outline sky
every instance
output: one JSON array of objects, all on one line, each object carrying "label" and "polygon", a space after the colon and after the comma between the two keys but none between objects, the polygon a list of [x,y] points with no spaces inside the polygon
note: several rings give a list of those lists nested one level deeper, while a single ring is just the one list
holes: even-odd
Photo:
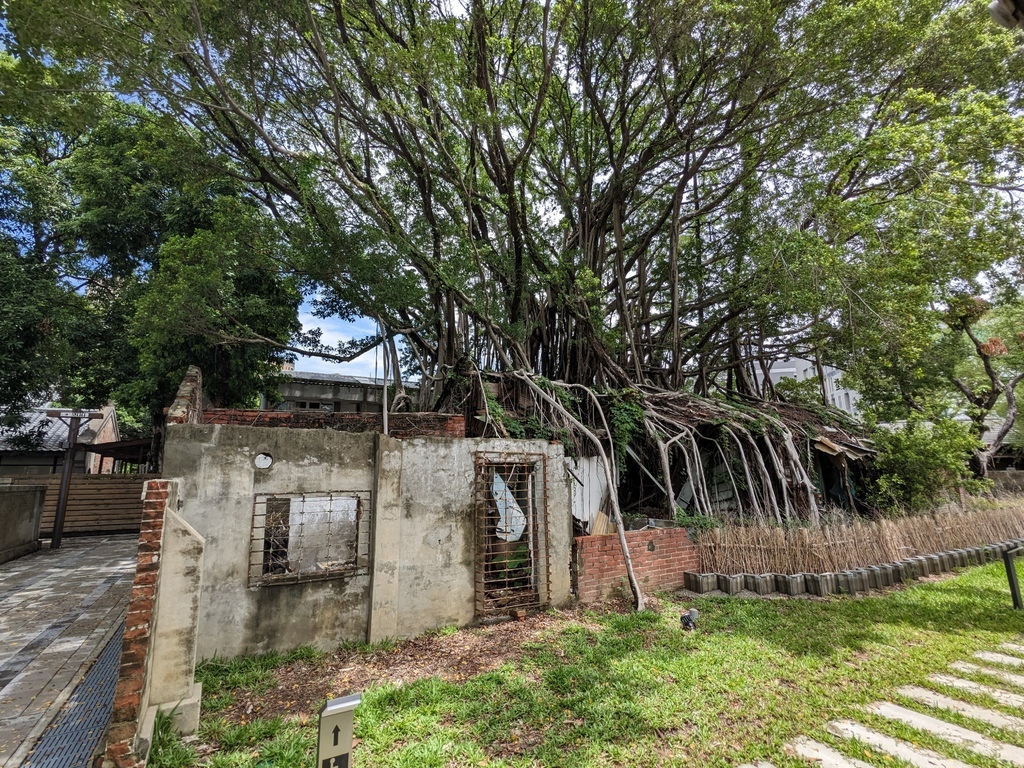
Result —
[{"label": "sky", "polygon": [[[355,321],[343,321],[336,318],[319,318],[312,314],[312,304],[306,300],[299,308],[299,319],[306,331],[315,328],[322,329],[322,342],[326,345],[337,347],[338,343],[364,337],[375,332],[376,328],[375,322],[367,318],[360,318]],[[379,347],[348,363],[340,363],[320,358],[300,355],[295,361],[296,371],[309,372],[334,373],[370,377],[381,377],[383,373],[382,348]]]}]

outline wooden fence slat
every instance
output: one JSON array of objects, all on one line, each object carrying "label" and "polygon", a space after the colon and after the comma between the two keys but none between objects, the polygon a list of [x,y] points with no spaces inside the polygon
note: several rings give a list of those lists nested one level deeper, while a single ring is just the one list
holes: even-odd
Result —
[{"label": "wooden fence slat", "polygon": [[[158,478],[160,475],[72,475],[64,526],[65,533],[138,533],[141,527],[142,505],[142,487],[147,480]],[[15,484],[45,485],[47,489],[41,522],[41,536],[52,536],[60,478],[55,475],[23,475],[12,478]]]}]

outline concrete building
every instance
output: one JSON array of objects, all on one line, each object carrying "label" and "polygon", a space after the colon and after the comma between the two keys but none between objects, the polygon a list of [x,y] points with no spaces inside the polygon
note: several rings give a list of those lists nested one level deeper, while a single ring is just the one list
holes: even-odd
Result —
[{"label": "concrete building", "polygon": [[[822,366],[824,375],[824,383],[826,398],[831,406],[855,416],[859,415],[858,404],[861,396],[855,391],[842,385],[842,371],[830,366]],[[772,383],[775,384],[784,379],[793,379],[799,382],[817,378],[818,374],[815,362],[799,358],[787,358],[772,363],[769,370]]]},{"label": "concrete building", "polygon": [[283,369],[282,374],[288,379],[278,387],[282,401],[273,406],[264,399],[260,408],[291,411],[318,411],[342,413],[381,413],[384,381],[380,379],[327,373],[303,372]]}]

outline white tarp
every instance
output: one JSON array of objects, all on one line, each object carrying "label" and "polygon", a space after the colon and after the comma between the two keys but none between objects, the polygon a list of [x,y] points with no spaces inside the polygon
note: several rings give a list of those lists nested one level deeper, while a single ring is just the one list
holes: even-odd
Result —
[{"label": "white tarp", "polygon": [[[292,498],[290,509],[290,533],[289,552],[292,567],[303,573],[328,568],[341,567],[354,561],[356,536],[357,513],[359,501],[357,497],[323,495]],[[297,562],[292,553],[300,555]]]},{"label": "white tarp", "polygon": [[503,478],[495,472],[492,487],[492,491],[497,507],[499,519],[494,534],[500,539],[510,542],[517,541],[521,538],[526,527],[526,516]]},{"label": "white tarp", "polygon": [[594,522],[608,496],[608,483],[600,457],[594,456],[574,459],[566,458],[566,468],[571,478],[571,505],[573,517],[586,524],[588,533],[592,531]]}]

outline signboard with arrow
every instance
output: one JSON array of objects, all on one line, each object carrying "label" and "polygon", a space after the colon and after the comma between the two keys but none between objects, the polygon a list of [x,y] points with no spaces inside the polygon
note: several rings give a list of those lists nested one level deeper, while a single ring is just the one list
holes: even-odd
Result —
[{"label": "signboard with arrow", "polygon": [[320,711],[317,762],[317,768],[350,768],[350,755],[352,747],[354,710],[361,700],[361,694],[354,694],[349,696],[328,701]]}]

